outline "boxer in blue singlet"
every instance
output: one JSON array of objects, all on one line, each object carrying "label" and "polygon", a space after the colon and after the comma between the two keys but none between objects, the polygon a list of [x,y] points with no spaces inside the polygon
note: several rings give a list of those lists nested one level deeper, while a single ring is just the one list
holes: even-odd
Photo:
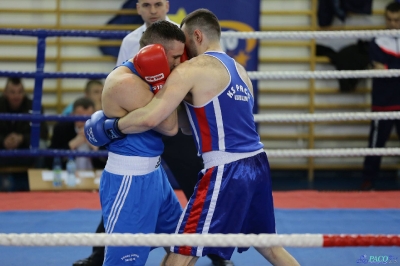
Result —
[{"label": "boxer in blue singlet", "polygon": [[[112,128],[113,124],[118,122],[118,118],[124,116],[129,111],[142,107],[150,101],[155,93],[159,90],[172,69],[179,64],[184,51],[185,36],[178,26],[166,21],[159,21],[147,28],[141,39],[142,48],[134,58],[117,67],[110,73],[105,81],[102,97],[103,110],[95,113],[85,124],[85,134],[90,143],[97,146],[105,145],[108,151],[108,159],[101,178],[99,190],[103,218],[106,233],[173,233],[182,212],[181,206],[160,163],[164,145],[162,141],[162,135],[175,135],[178,129],[176,112],[172,112],[163,122],[153,129],[139,134],[126,135]],[[145,266],[151,247],[120,247],[108,246],[105,250],[104,266],[111,266],[120,265]],[[103,121],[107,126],[103,127]]]},{"label": "boxer in blue singlet", "polygon": [[[161,133],[151,130],[138,134],[131,134],[122,139],[113,141],[107,145],[108,152],[108,160],[102,175],[99,190],[105,229],[106,233],[170,233],[174,231],[181,212],[181,207],[161,165],[161,155],[164,147]],[[104,265],[145,265],[150,248],[146,247],[106,247]],[[137,73],[132,62],[128,61],[122,65],[134,74]]]}]

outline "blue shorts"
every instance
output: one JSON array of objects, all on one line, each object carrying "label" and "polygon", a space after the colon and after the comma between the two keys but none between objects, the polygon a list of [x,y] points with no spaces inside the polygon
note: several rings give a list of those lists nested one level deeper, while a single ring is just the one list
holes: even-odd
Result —
[{"label": "blue shorts", "polygon": [[[269,164],[265,151],[254,156],[242,159],[226,164],[213,167],[202,171],[199,175],[199,180],[184,212],[182,221],[178,224],[177,231],[179,234],[186,233],[213,234],[217,233],[228,234],[236,234],[240,233],[247,234],[275,233],[275,221]],[[209,254],[215,254],[227,260],[231,258],[235,247],[222,248],[214,247],[186,247],[172,246],[171,251],[175,253],[200,257]],[[245,251],[249,248],[238,248],[239,253]]]},{"label": "blue shorts", "polygon": [[[174,233],[180,216],[182,212],[181,206],[169,182],[166,174],[161,165],[156,170],[144,175],[117,175],[104,170],[101,178],[99,191],[103,217],[106,233]],[[107,246],[105,252],[104,266],[126,265],[145,265],[147,259],[151,248],[134,246],[130,247],[123,247]]]}]

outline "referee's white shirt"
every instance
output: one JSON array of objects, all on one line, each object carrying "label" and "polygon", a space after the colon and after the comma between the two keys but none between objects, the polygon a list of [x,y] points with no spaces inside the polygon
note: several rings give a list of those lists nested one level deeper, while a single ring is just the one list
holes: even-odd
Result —
[{"label": "referee's white shirt", "polygon": [[[139,50],[140,46],[139,41],[143,33],[146,29],[146,24],[144,24],[138,28],[130,33],[126,36],[124,38],[122,42],[118,56],[117,63],[117,67],[127,60],[131,59]],[[166,16],[166,20],[171,22],[179,26],[180,25],[172,21],[167,17]]]}]

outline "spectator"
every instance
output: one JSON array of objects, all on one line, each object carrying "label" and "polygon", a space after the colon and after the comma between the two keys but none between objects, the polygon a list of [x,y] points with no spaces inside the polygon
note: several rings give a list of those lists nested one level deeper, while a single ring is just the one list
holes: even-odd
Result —
[{"label": "spectator", "polygon": [[[0,97],[0,113],[25,114],[31,113],[32,109],[32,100],[27,97],[21,78],[7,78],[6,85],[3,93]],[[30,149],[30,137],[31,129],[29,121],[20,121],[0,120],[0,149],[8,150],[23,149]],[[0,190],[29,190],[27,177],[27,173],[18,173],[16,172],[1,176]],[[37,158],[33,162],[31,157],[21,157],[17,159],[13,158],[2,157],[0,161],[0,166],[23,167],[43,167],[41,158]],[[48,127],[46,122],[42,122],[40,128],[40,147],[45,149],[48,138]]]},{"label": "spectator", "polygon": [[[100,110],[102,109],[101,102],[101,96],[103,88],[104,85],[102,81],[98,80],[90,80],[86,83],[85,90],[85,96],[92,100],[94,103],[95,107],[95,111]],[[64,115],[68,115],[72,113],[73,109],[73,103],[71,103],[63,110],[62,114]]]},{"label": "spectator", "polygon": [[[95,151],[99,148],[89,144],[84,134],[84,127],[85,121],[74,121],[70,122],[58,122],[54,127],[53,133],[49,149],[61,149],[79,151]],[[90,99],[86,97],[81,97],[74,101],[73,106],[73,111],[71,115],[80,116],[91,116],[95,111],[94,102]],[[77,167],[77,170],[82,170],[103,169],[105,165],[105,159],[97,157],[76,157],[75,159]],[[48,158],[46,165],[50,169],[52,166],[52,158]],[[69,158],[63,158],[62,163],[64,169],[68,159]]]},{"label": "spectator", "polygon": [[[400,94],[399,90],[400,78],[372,78],[372,112],[387,111],[400,111]],[[398,37],[392,37],[386,36],[384,37],[378,37],[372,40],[370,46],[370,61],[375,69],[400,69],[400,54],[399,41]],[[369,148],[383,148],[390,136],[393,126],[395,126],[399,137],[400,137],[400,120],[396,120],[377,120],[371,121],[369,139]],[[368,190],[374,188],[376,179],[379,175],[381,160],[381,156],[366,156],[364,162],[363,173],[364,179],[361,188],[363,190]],[[387,5],[385,10],[386,28],[392,30],[400,30],[400,3],[396,2],[392,2]]]},{"label": "spectator", "polygon": [[124,37],[120,48],[116,65],[121,65],[125,61],[132,58],[139,50],[140,46],[139,41],[142,35],[146,28],[156,21],[160,20],[164,20],[171,21],[167,16],[169,9],[169,1],[165,0],[139,0],[136,6],[138,14],[143,18],[144,24]]},{"label": "spectator", "polygon": [[[197,181],[197,175],[203,166],[202,159],[197,156],[197,151],[192,136],[185,135],[179,130],[178,134],[172,137],[163,136],[164,148],[164,152],[162,155],[162,159],[166,164],[176,179],[179,186],[183,191],[188,199],[192,194]],[[169,8],[169,1],[163,0],[138,0],[136,7],[139,14],[145,23],[141,26],[127,35],[123,40],[120,49],[117,61],[117,66],[122,64],[125,61],[132,58],[139,50],[140,45],[139,41],[145,29],[157,20],[165,20],[170,21],[167,15]],[[89,257],[75,262],[72,266],[95,266],[102,265],[104,254],[104,247],[93,247],[93,252]],[[212,265],[217,266],[233,266],[232,262],[224,259],[211,253],[208,257],[212,260]],[[97,228],[96,233],[105,233],[102,219]]]}]

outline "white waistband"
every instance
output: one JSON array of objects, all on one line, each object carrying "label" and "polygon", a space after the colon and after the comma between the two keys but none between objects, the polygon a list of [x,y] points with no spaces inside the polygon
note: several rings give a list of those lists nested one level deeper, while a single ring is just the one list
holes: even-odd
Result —
[{"label": "white waistband", "polygon": [[107,162],[105,168],[105,170],[113,174],[122,175],[144,175],[152,172],[160,166],[161,162],[161,156],[151,157],[127,156],[120,155],[110,152],[109,151]]},{"label": "white waistband", "polygon": [[230,163],[244,158],[251,157],[265,151],[262,149],[251,152],[239,153],[233,153],[221,151],[213,151],[204,153],[202,156],[204,164],[204,168],[207,169],[216,166]]}]

